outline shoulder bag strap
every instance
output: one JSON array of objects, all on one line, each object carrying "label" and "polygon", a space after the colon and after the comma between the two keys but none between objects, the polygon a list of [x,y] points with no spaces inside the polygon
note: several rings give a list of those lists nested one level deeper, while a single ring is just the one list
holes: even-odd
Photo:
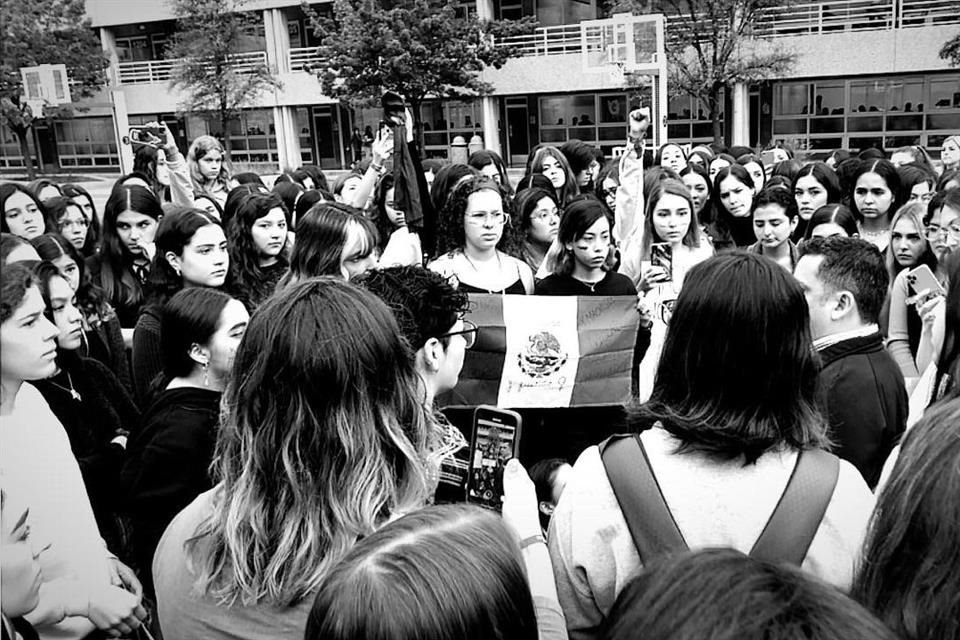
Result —
[{"label": "shoulder bag strap", "polygon": [[641,441],[639,435],[611,436],[600,445],[601,456],[605,470],[642,562],[647,563],[658,557],[679,551],[686,551],[688,547],[666,503]]},{"label": "shoulder bag strap", "polygon": [[839,459],[834,455],[822,450],[807,450],[799,453],[796,465],[784,491],[766,526],[749,554],[752,558],[775,563],[788,563],[800,566],[818,529],[833,495],[839,474]]}]

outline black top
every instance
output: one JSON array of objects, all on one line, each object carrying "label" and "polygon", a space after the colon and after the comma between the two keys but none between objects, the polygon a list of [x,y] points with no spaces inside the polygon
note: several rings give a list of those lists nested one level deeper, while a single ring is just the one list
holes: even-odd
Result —
[{"label": "black top", "polygon": [[494,293],[526,295],[526,291],[525,287],[521,279],[519,277],[515,282],[500,291],[493,291],[474,286],[463,282],[460,282],[458,286],[459,290],[468,293],[485,293],[489,294]]},{"label": "black top", "polygon": [[909,410],[908,399],[901,370],[884,348],[879,332],[868,336],[848,339],[827,347],[820,352],[823,367],[820,374],[820,405],[829,422],[831,439],[836,443],[835,453],[857,467],[870,487],[876,487],[885,460],[904,431]]},{"label": "black top", "polygon": [[134,330],[131,356],[133,381],[136,400],[143,407],[150,406],[152,399],[151,394],[153,385],[157,377],[163,372],[163,362],[161,344],[161,322],[162,306],[155,304],[151,304],[144,307]]},{"label": "black top", "polygon": [[[122,328],[131,328],[135,326],[145,298],[144,288],[149,270],[149,262],[141,268],[134,268],[133,263],[125,263],[124,268],[132,275],[132,280],[136,282],[136,286],[139,290],[141,300],[137,303],[126,303],[116,295],[108,301],[115,310]],[[103,288],[103,269],[110,267],[104,263],[103,254],[97,254],[87,258],[86,263],[88,272],[93,283]],[[117,282],[116,287],[122,287],[121,283]]]},{"label": "black top", "polygon": [[132,538],[134,556],[144,578],[149,577],[153,554],[165,529],[175,516],[201,493],[212,487],[207,471],[213,457],[221,393],[210,389],[184,387],[161,391],[144,415],[141,428],[128,445],[127,461],[122,470],[122,479],[133,527]]},{"label": "black top", "polygon": [[248,286],[242,287],[232,283],[227,289],[232,296],[244,304],[247,310],[251,313],[275,292],[278,283],[288,271],[288,265],[284,261],[280,261],[261,269],[263,277],[258,287],[252,287]]},{"label": "black top", "polygon": [[545,295],[558,296],[562,295],[599,296],[636,295],[637,291],[633,282],[628,276],[608,270],[603,279],[592,285],[579,280],[570,275],[552,274],[536,284],[535,295]]},{"label": "black top", "polygon": [[[80,357],[73,353],[61,351],[57,358],[62,370],[54,377],[34,383],[64,428],[79,466],[101,534],[112,544],[118,541],[113,539],[118,533],[114,515],[120,502],[118,489],[119,471],[125,456],[123,446],[110,443],[116,437],[136,430],[141,415],[129,394],[110,369],[95,359]],[[79,399],[70,392],[71,383]]]}]

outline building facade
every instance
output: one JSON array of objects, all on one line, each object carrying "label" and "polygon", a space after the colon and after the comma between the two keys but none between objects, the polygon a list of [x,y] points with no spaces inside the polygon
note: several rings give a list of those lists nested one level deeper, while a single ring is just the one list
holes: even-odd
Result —
[{"label": "building facade", "polygon": [[[786,76],[755,86],[735,86],[724,99],[723,129],[728,143],[758,146],[780,139],[815,157],[836,148],[859,149],[874,146],[890,150],[906,144],[922,144],[935,153],[945,136],[960,132],[960,73],[938,57],[939,47],[956,33],[960,18],[954,0],[826,0],[803,2],[765,13],[754,30],[796,54],[797,62]],[[591,30],[604,15],[598,0],[475,0],[463,10],[501,19],[535,15],[541,24],[534,33],[510,41],[524,53],[500,69],[483,72],[495,88],[494,95],[469,101],[432,101],[422,109],[427,157],[446,157],[454,138],[478,135],[512,165],[521,167],[533,145],[577,138],[610,150],[623,138],[627,108],[638,99],[652,106],[656,124],[654,142],[697,143],[712,140],[712,128],[704,107],[688,97],[668,99],[662,88],[664,61],[654,48],[637,45],[636,61],[644,87],[626,89],[617,68],[587,63],[588,53],[597,44]],[[87,11],[111,60],[108,86],[78,117],[35,128],[33,153],[45,169],[130,169],[130,151],[119,141],[129,126],[158,119],[168,122],[184,149],[198,134],[219,134],[216,123],[177,115],[180,97],[167,86],[173,61],[164,60],[164,49],[176,26],[165,3],[142,0],[87,0]],[[309,67],[318,63],[310,20],[296,0],[251,0],[246,6],[262,15],[262,30],[235,64],[269,63],[284,86],[266,96],[231,126],[232,160],[236,166],[265,172],[311,163],[326,168],[345,168],[353,161],[352,130],[377,127],[379,112],[350,109],[323,95]],[[16,139],[5,129],[0,140],[0,169],[22,166]],[[635,39],[656,42],[656,20],[636,27]],[[330,2],[313,4],[318,11],[330,10]],[[671,29],[668,15],[660,28]]]}]

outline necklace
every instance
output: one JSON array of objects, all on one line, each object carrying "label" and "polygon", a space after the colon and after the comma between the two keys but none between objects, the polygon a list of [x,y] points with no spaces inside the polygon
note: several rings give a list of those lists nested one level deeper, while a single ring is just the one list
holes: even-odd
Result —
[{"label": "necklace", "polygon": [[74,388],[70,374],[66,372],[69,388],[63,386],[55,382],[51,378],[49,381],[52,385],[70,394],[71,398],[75,401],[80,402],[82,401],[82,397]]},{"label": "necklace", "polygon": [[[476,273],[479,275],[480,272],[476,265],[467,254],[464,249],[461,253]],[[495,255],[497,262],[498,270],[498,274],[502,277],[503,272],[502,263],[500,256],[499,251],[495,251]],[[488,293],[491,294],[495,293],[492,289],[486,288]],[[501,293],[505,293],[505,287],[499,292]]]}]

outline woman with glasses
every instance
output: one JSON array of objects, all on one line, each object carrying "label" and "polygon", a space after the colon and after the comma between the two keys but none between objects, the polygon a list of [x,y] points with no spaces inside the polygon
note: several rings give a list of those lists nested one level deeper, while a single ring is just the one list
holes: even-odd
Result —
[{"label": "woman with glasses", "polygon": [[437,248],[441,256],[428,265],[430,269],[447,277],[455,276],[461,290],[471,293],[532,294],[534,287],[534,274],[526,263],[505,253],[498,248],[512,243],[513,239],[509,229],[509,209],[503,191],[494,181],[482,176],[469,178],[457,186],[442,211],[438,221]]},{"label": "woman with glasses", "polygon": [[87,239],[87,234],[89,226],[89,221],[80,205],[76,203],[71,199],[61,196],[57,196],[43,201],[43,205],[46,210],[50,221],[56,225],[56,231],[79,251],[82,251]]},{"label": "woman with glasses", "polygon": [[[948,277],[947,270],[948,258],[960,248],[960,189],[953,189],[944,193],[938,193],[929,204],[925,218],[927,239],[937,259],[936,276],[946,290]],[[932,330],[938,308],[943,305],[943,295],[927,295],[925,300],[917,301],[917,310],[924,325],[922,332],[916,360],[918,371],[924,371],[935,359],[939,351],[938,340],[942,340],[942,335],[938,338]]]},{"label": "woman with glasses", "polygon": [[520,228],[523,238],[520,256],[535,274],[539,271],[550,247],[557,235],[560,219],[560,212],[555,194],[551,191],[535,187],[523,190],[519,193],[514,202],[520,223]]}]

